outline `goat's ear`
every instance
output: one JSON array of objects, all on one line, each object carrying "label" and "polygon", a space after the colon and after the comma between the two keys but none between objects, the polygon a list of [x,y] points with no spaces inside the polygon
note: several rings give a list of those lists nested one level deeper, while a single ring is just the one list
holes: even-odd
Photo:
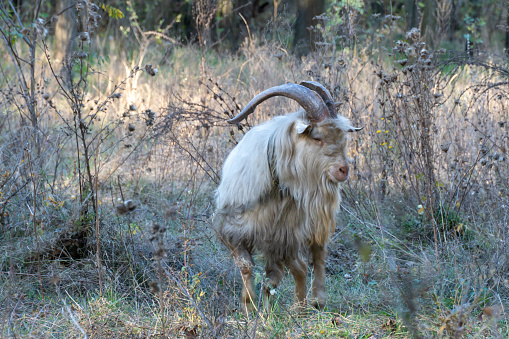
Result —
[{"label": "goat's ear", "polygon": [[295,124],[295,128],[298,134],[302,134],[307,132],[310,131],[311,127],[312,127],[311,124],[308,123],[302,120],[297,120]]}]

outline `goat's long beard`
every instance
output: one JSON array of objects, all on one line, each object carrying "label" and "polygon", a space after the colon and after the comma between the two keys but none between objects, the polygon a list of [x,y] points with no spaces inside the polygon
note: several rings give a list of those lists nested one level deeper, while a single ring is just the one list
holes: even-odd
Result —
[{"label": "goat's long beard", "polygon": [[325,171],[320,177],[317,183],[314,184],[312,189],[301,190],[302,195],[296,198],[296,203],[299,209],[305,211],[306,218],[305,222],[308,233],[309,241],[322,246],[327,242],[330,236],[335,230],[335,218],[339,205],[340,199],[339,184],[329,180]]},{"label": "goat's long beard", "polygon": [[327,242],[331,235],[335,230],[335,217],[340,201],[339,188],[338,184],[330,181],[325,172],[321,177],[321,186],[317,191],[318,193],[316,199],[313,200],[308,207],[308,218],[311,218],[315,220],[309,220],[314,227],[314,237],[313,241],[319,245],[323,246]]}]

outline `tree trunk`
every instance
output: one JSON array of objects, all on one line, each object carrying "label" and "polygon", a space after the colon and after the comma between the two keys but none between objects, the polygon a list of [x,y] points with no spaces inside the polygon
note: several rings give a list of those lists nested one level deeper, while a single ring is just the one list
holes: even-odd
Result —
[{"label": "tree trunk", "polygon": [[457,17],[457,2],[456,0],[452,0],[451,2],[450,21],[448,33],[448,40],[450,41],[454,41],[455,37],[454,38],[454,34],[458,29],[459,25],[459,21]]},{"label": "tree trunk", "polygon": [[[74,39],[71,39],[76,36],[76,29],[74,9],[69,9],[60,15],[55,28],[55,40],[53,58],[55,61],[61,63],[66,55],[73,50],[74,44]],[[70,6],[72,4],[72,0],[55,0],[56,13],[59,13]]]},{"label": "tree trunk", "polygon": [[505,43],[506,55],[509,55],[509,11],[507,13],[506,24],[507,28],[506,26]]},{"label": "tree trunk", "polygon": [[436,27],[435,13],[436,13],[436,0],[425,0],[424,3],[425,5],[422,11],[421,30],[422,36],[424,36],[428,45],[432,48],[434,48],[433,43],[435,41]]},{"label": "tree trunk", "polygon": [[412,28],[416,28],[418,27],[417,18],[417,9],[415,0],[405,0],[406,18],[406,28],[407,32],[411,30]]},{"label": "tree trunk", "polygon": [[314,17],[323,13],[325,6],[325,0],[297,0],[297,18],[294,30],[294,50],[298,57],[308,54],[314,47],[314,42],[319,38],[315,32],[307,28],[311,27],[315,22]]}]

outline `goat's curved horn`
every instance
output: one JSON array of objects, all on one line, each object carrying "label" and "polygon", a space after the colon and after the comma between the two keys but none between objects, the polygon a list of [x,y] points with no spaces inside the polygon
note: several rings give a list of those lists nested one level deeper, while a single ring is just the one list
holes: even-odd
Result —
[{"label": "goat's curved horn", "polygon": [[337,118],[337,112],[334,101],[331,94],[324,86],[317,82],[313,81],[304,81],[299,84],[303,86],[304,86],[318,93],[319,94],[326,105],[329,111],[329,115],[333,118]]},{"label": "goat's curved horn", "polygon": [[363,127],[353,127],[346,132],[357,132],[363,129],[364,129],[365,126],[361,126]]},{"label": "goat's curved horn", "polygon": [[284,85],[273,87],[262,92],[255,96],[244,108],[237,116],[227,121],[231,124],[237,124],[251,114],[259,104],[268,99],[275,96],[282,96],[287,97],[296,101],[304,108],[311,123],[316,123],[324,120],[330,113],[321,96],[314,91],[304,86],[296,84],[284,84]]}]

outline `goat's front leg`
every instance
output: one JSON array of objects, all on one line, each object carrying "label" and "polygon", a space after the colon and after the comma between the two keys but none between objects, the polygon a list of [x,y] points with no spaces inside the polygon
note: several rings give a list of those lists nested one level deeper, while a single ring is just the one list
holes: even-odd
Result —
[{"label": "goat's front leg", "polygon": [[319,309],[323,309],[325,305],[326,300],[325,285],[325,260],[326,252],[324,246],[321,246],[315,243],[311,244],[311,251],[314,268],[314,279],[312,283],[312,305]]},{"label": "goat's front leg", "polygon": [[236,263],[240,270],[243,282],[243,286],[241,296],[241,303],[242,307],[246,313],[250,313],[253,309],[255,294],[252,282],[252,270],[254,266],[254,261],[251,255],[247,249],[244,246],[240,245],[234,249],[233,254],[235,258]]},{"label": "goat's front leg", "polygon": [[272,293],[271,295],[272,290],[276,288],[282,279],[284,272],[284,264],[280,261],[268,261],[266,265],[266,284],[264,287],[264,305],[266,310],[269,311],[271,310],[271,299]]},{"label": "goat's front leg", "polygon": [[294,278],[295,284],[295,302],[298,307],[302,307],[305,306],[306,290],[307,266],[306,262],[304,262],[301,258],[297,258],[290,261],[287,265],[290,271]]}]

